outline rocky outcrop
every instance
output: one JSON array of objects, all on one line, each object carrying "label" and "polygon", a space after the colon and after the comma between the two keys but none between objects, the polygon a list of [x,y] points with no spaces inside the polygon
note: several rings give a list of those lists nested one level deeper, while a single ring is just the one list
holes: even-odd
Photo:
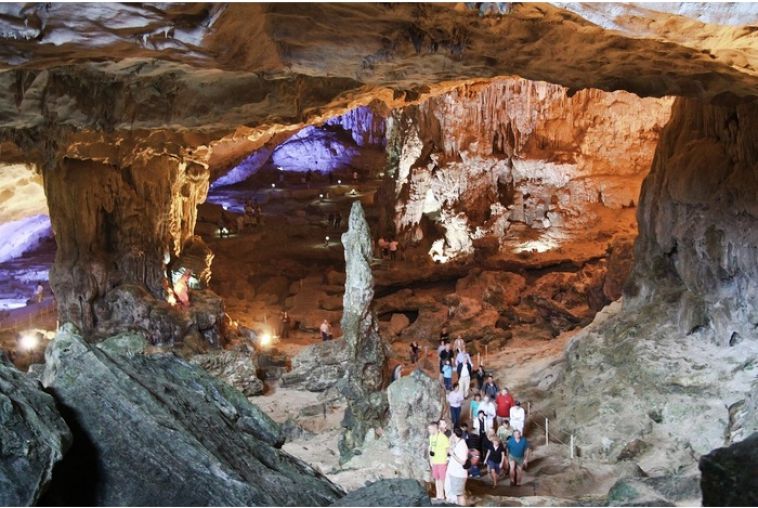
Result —
[{"label": "rocky outcrop", "polygon": [[387,359],[386,348],[378,329],[378,323],[372,305],[374,294],[374,280],[370,264],[373,250],[371,236],[360,201],[354,201],[348,221],[348,231],[341,236],[345,251],[346,277],[341,327],[348,353],[347,378],[342,390],[348,402],[343,423],[344,430],[339,441],[340,454],[343,461],[349,459],[362,444],[365,436],[369,429],[381,426],[386,418],[387,406],[386,394],[383,392]]},{"label": "rocky outcrop", "polygon": [[743,441],[735,443],[728,447],[716,449],[701,458],[699,465],[701,474],[702,506],[758,506],[758,476],[756,472],[758,468],[758,431]]},{"label": "rocky outcrop", "polygon": [[617,481],[610,489],[607,498],[607,506],[680,506],[697,500],[700,496],[700,492],[697,475],[686,476],[672,475],[670,476],[639,478],[624,478]]},{"label": "rocky outcrop", "polygon": [[422,484],[417,481],[408,479],[387,479],[370,483],[364,487],[360,488],[349,493],[331,506],[388,507],[402,507],[432,506],[431,501],[428,493]]},{"label": "rocky outcrop", "polygon": [[304,348],[291,359],[291,370],[282,376],[280,383],[283,387],[294,388],[301,388],[315,392],[325,391],[330,388],[337,386],[340,381],[344,379],[348,366],[350,352],[344,340],[340,339],[311,345]]},{"label": "rocky outcrop", "polygon": [[190,363],[201,367],[213,376],[234,387],[247,397],[259,395],[264,392],[264,385],[257,375],[257,363],[254,354],[248,352],[229,350],[222,350],[192,356],[189,360]]},{"label": "rocky outcrop", "polygon": [[651,171],[643,186],[638,214],[639,236],[636,246],[635,267],[628,294],[630,302],[643,304],[662,298],[677,302],[676,317],[680,332],[711,340],[723,347],[733,346],[742,341],[758,340],[758,258],[755,253],[758,245],[758,180],[755,175],[758,164],[758,107],[755,103],[729,107],[720,107],[686,99],[678,99],[674,107],[671,120],[662,134]]},{"label": "rocky outcrop", "polygon": [[146,341],[137,335],[123,335],[111,338],[95,346],[85,342],[72,327],[66,325],[47,350],[43,384],[66,410],[66,419],[75,426],[75,446],[69,454],[72,462],[57,475],[46,501],[53,504],[138,505],[328,505],[343,495],[339,489],[313,469],[279,449],[284,440],[280,427],[236,390],[171,354],[144,355]]},{"label": "rocky outcrop", "polygon": [[51,481],[54,466],[59,463],[70,446],[72,439],[71,432],[56,408],[55,402],[51,396],[43,391],[36,380],[26,376],[0,357],[0,506],[35,506]]},{"label": "rocky outcrop", "polygon": [[401,378],[390,385],[387,392],[390,416],[387,428],[387,441],[391,444],[390,453],[406,461],[404,470],[411,477],[421,481],[431,481],[431,473],[427,454],[428,442],[427,425],[432,421],[437,421],[443,416],[445,408],[445,392],[439,381],[431,377],[419,369],[415,369],[412,374]]}]

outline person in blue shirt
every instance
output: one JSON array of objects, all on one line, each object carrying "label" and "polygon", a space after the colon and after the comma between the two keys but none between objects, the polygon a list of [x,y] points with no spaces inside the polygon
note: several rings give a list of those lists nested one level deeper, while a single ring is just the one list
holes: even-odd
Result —
[{"label": "person in blue shirt", "polygon": [[450,360],[445,360],[442,367],[442,371],[445,388],[448,392],[452,390],[452,375],[453,369]]},{"label": "person in blue shirt", "polygon": [[526,470],[528,463],[528,443],[527,439],[523,437],[520,431],[515,430],[512,436],[507,440],[506,447],[509,459],[510,479],[511,485],[519,486],[523,478],[524,470]]}]

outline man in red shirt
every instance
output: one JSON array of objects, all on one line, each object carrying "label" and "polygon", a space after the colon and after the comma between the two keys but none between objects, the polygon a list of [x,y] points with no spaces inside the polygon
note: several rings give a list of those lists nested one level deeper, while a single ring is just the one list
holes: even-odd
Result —
[{"label": "man in red shirt", "polygon": [[496,413],[498,425],[502,424],[503,420],[509,417],[510,412],[510,408],[514,405],[514,400],[506,387],[503,387],[500,392],[497,396],[495,400],[496,408]]}]

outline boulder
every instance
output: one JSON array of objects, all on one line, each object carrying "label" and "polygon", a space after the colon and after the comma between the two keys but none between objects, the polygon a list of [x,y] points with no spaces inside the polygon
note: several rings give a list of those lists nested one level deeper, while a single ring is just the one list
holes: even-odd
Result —
[{"label": "boulder", "polygon": [[302,388],[315,392],[324,391],[336,385],[345,375],[348,359],[348,350],[345,346],[344,340],[332,340],[311,345],[304,348],[292,359],[292,370],[281,377],[281,386],[291,388]]},{"label": "boulder", "polygon": [[409,507],[432,506],[431,501],[428,493],[422,484],[416,480],[406,479],[384,479],[367,484],[365,487],[350,492],[331,506],[382,507],[391,507],[398,506]]},{"label": "boulder", "polygon": [[235,389],[215,379],[199,367],[190,364],[171,354],[144,355],[146,343],[138,336],[109,339],[98,345],[87,344],[70,325],[65,325],[47,351],[43,384],[68,411],[67,421],[75,423],[75,445],[69,453],[77,467],[61,468],[45,501],[50,504],[199,506],[218,505],[328,505],[343,495],[341,490],[310,467],[280,450],[285,438],[279,426]]},{"label": "boulder", "polygon": [[252,354],[246,352],[227,350],[221,350],[193,356],[188,360],[191,364],[200,366],[213,376],[231,385],[248,397],[259,395],[264,391],[264,384],[256,375],[257,369],[255,358]]},{"label": "boulder", "polygon": [[735,443],[728,447],[719,448],[701,457],[699,464],[701,474],[702,506],[758,506],[758,431],[743,441]]},{"label": "boulder", "polygon": [[394,451],[402,455],[405,460],[411,462],[407,470],[416,480],[431,481],[429,464],[427,458],[428,437],[426,429],[429,422],[442,418],[445,406],[445,392],[439,381],[432,378],[421,370],[416,368],[409,376],[403,377],[391,384],[387,390],[390,418],[388,424],[387,438]]},{"label": "boulder", "polygon": [[71,445],[72,437],[70,430],[56,408],[54,399],[42,390],[37,381],[25,375],[0,357],[0,506],[24,506],[35,505],[51,480],[54,466],[60,461]]}]

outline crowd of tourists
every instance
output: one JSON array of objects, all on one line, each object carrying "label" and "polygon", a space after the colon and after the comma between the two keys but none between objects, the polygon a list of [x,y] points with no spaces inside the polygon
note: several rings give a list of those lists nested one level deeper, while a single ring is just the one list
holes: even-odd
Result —
[{"label": "crowd of tourists", "polygon": [[[451,345],[446,328],[442,330],[438,352],[440,378],[445,387],[451,425],[444,419],[428,424],[429,444],[428,451],[437,500],[446,500],[462,505],[466,505],[465,490],[467,478],[489,477],[494,489],[502,475],[506,475],[514,487],[520,485],[528,464],[529,444],[523,433],[527,415],[519,400],[515,399],[507,387],[498,385],[481,363],[474,369],[471,355],[467,352],[465,341],[459,336]],[[411,345],[411,359],[415,364],[419,358],[419,345],[414,341]],[[464,417],[464,409],[468,400],[468,416]]]}]

